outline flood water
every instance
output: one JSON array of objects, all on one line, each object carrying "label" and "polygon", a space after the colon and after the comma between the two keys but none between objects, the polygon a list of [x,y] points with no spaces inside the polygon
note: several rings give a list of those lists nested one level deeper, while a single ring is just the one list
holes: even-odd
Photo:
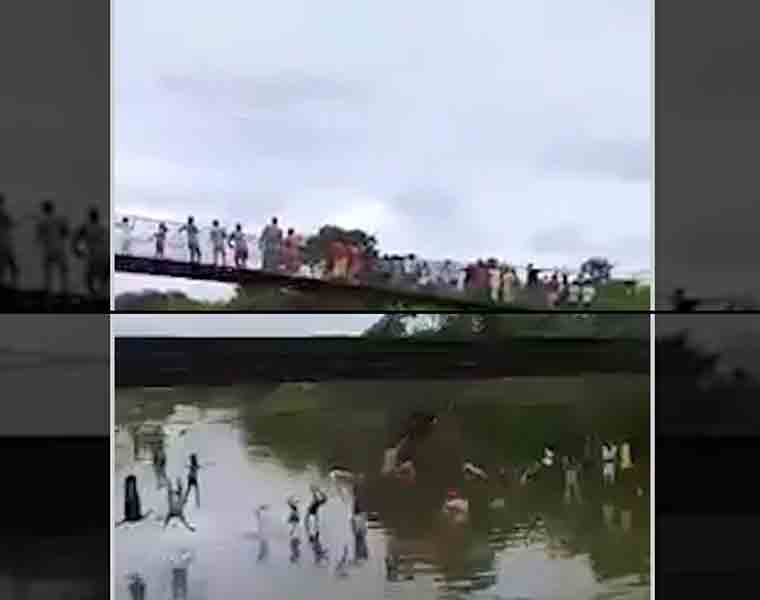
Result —
[{"label": "flood water", "polygon": [[[156,511],[142,523],[122,525],[114,530],[115,599],[130,599],[127,575],[138,572],[146,584],[146,599],[171,598],[176,560],[183,555],[187,578],[187,599],[300,598],[347,600],[357,598],[642,599],[650,596],[649,435],[648,378],[613,377],[598,380],[446,382],[361,382],[116,390],[116,469],[113,511],[117,521],[124,515],[124,477],[136,474],[142,509]],[[586,434],[614,440],[631,439],[635,466],[611,487],[602,488],[598,456],[580,474],[580,498],[565,499],[563,471],[556,463],[526,484],[496,475],[500,466],[510,473],[541,458],[544,443],[554,444],[558,453],[582,457]],[[385,447],[391,445],[411,410],[434,411],[439,421],[417,448],[417,480],[411,483],[379,476]],[[149,448],[159,439],[165,447],[168,477],[186,479],[189,454],[197,453],[200,463],[200,508],[191,494],[184,514],[197,531],[191,533],[177,520],[162,528],[167,509],[167,490],[158,488]],[[327,475],[335,465],[366,474],[366,503],[369,516],[368,559],[355,562],[355,543],[349,526],[350,500]],[[301,529],[299,552],[294,556],[288,525],[286,499],[295,493],[305,508],[314,482],[324,489],[330,499],[320,513],[320,538],[325,554],[318,557]],[[454,487],[470,499],[469,522],[452,524],[440,511],[448,489]],[[481,466],[491,475],[488,482],[463,480],[461,466],[465,459]],[[344,570],[337,566],[345,551],[349,562]],[[396,566],[389,574],[385,561],[390,555]],[[259,521],[254,511],[263,505]]]}]

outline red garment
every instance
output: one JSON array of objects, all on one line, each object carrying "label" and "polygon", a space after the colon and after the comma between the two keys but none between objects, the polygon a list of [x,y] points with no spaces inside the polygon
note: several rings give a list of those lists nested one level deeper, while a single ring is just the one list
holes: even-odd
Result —
[{"label": "red garment", "polygon": [[328,253],[329,251],[329,261],[331,266],[340,260],[348,257],[346,246],[340,241],[337,240],[330,243]]},{"label": "red garment", "polygon": [[488,269],[482,266],[476,266],[474,272],[474,287],[478,289],[484,289],[489,287],[489,278]]},{"label": "red garment", "polygon": [[347,249],[350,256],[350,261],[349,272],[352,276],[356,276],[361,272],[363,265],[363,258],[361,250],[356,244],[350,244]]},{"label": "red garment", "polygon": [[301,251],[300,236],[294,234],[286,238],[283,244],[285,269],[292,273],[297,272],[301,265]]}]

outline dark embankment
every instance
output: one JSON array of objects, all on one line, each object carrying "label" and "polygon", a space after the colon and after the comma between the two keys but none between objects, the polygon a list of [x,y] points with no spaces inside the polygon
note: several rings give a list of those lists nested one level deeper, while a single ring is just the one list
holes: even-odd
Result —
[{"label": "dark embankment", "polygon": [[310,338],[118,338],[115,342],[116,386],[162,386],[200,384],[220,385],[258,381],[310,381],[340,379],[414,379],[571,376],[586,373],[649,373],[649,345],[647,340],[575,338],[517,338],[496,342],[462,342],[419,340],[381,340],[361,338],[314,337]]}]

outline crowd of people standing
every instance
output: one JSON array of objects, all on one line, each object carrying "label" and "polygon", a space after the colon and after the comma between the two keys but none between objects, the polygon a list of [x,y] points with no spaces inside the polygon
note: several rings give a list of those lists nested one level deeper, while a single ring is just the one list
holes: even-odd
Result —
[{"label": "crowd of people standing", "polygon": [[[477,260],[464,264],[452,260],[436,261],[422,259],[414,254],[402,255],[380,254],[376,249],[348,235],[334,235],[307,249],[305,236],[293,229],[282,230],[277,217],[273,217],[256,238],[248,234],[238,222],[230,233],[215,219],[208,231],[208,241],[201,241],[201,230],[191,215],[185,223],[176,229],[176,234],[184,234],[190,263],[201,264],[204,247],[210,247],[213,266],[221,268],[228,268],[227,252],[232,251],[234,268],[248,269],[250,246],[254,239],[261,258],[260,268],[265,271],[288,275],[394,288],[472,298],[496,304],[513,304],[525,290],[533,293],[549,307],[565,306],[590,309],[596,299],[598,282],[590,273],[581,271],[571,277],[568,270],[540,268],[530,263],[522,268],[494,258]],[[168,229],[161,221],[152,235],[155,259],[164,259]],[[125,216],[117,226],[124,235],[122,254],[129,254],[130,235],[135,223]]]},{"label": "crowd of people standing", "polygon": [[110,270],[108,231],[101,221],[98,209],[91,208],[80,226],[72,230],[67,218],[57,212],[55,203],[51,200],[45,200],[40,205],[40,212],[15,220],[6,207],[5,195],[0,194],[0,288],[18,290],[21,270],[17,256],[14,235],[15,231],[23,221],[32,221],[34,226],[34,238],[40,253],[43,292],[51,295],[55,290],[53,280],[57,275],[59,292],[66,296],[70,291],[70,253],[85,262],[84,285],[92,297],[102,297],[108,294]]}]

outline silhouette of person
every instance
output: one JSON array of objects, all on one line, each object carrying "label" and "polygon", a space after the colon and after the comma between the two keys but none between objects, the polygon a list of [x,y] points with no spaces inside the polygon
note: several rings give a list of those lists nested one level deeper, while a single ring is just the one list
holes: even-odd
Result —
[{"label": "silhouette of person", "polygon": [[171,484],[168,485],[168,511],[164,523],[164,529],[172,519],[178,519],[189,531],[195,531],[195,529],[187,520],[184,514],[184,510],[186,497],[183,493],[181,478],[177,478],[176,483],[176,488],[173,488]]},{"label": "silhouette of person", "polygon": [[189,471],[188,476],[185,503],[189,497],[191,490],[195,490],[196,506],[200,509],[200,501],[198,479],[199,470],[202,468],[198,462],[197,455],[194,453],[190,455],[190,462],[188,466]]},{"label": "silhouette of person", "polygon": [[292,538],[295,536],[296,530],[300,522],[300,517],[297,500],[293,497],[290,497],[287,502],[290,509],[287,521],[290,526],[290,537]]},{"label": "silhouette of person", "polygon": [[128,590],[132,600],[146,600],[146,585],[144,579],[137,573],[128,574]]},{"label": "silhouette of person", "polygon": [[168,229],[165,223],[161,222],[158,226],[156,231],[153,235],[155,242],[155,258],[160,259],[164,259],[165,246]]},{"label": "silhouette of person", "polygon": [[308,507],[305,523],[309,536],[312,541],[318,540],[319,532],[319,518],[318,511],[328,500],[327,495],[315,485],[311,485],[312,499]]},{"label": "silhouette of person", "polygon": [[157,489],[161,489],[163,486],[168,484],[168,478],[166,474],[166,455],[162,445],[156,445],[153,449],[153,466],[157,481]]},{"label": "silhouette of person", "polygon": [[673,307],[676,312],[693,312],[701,303],[701,301],[697,299],[687,297],[684,289],[678,287],[673,294],[671,300]]},{"label": "silhouette of person", "polygon": [[128,475],[125,479],[124,486],[125,490],[124,499],[124,518],[115,525],[118,527],[126,523],[136,523],[141,521],[148,517],[154,511],[150,510],[143,514],[141,510],[141,506],[139,494],[137,487],[137,480],[135,475]]},{"label": "silhouette of person", "polygon": [[37,222],[36,237],[42,250],[43,276],[44,289],[46,293],[52,293],[52,281],[53,271],[57,270],[59,275],[62,294],[68,293],[68,286],[69,267],[65,244],[65,240],[69,237],[69,228],[66,219],[56,214],[53,202],[49,200],[44,200],[41,206],[42,218]]},{"label": "silhouette of person", "polygon": [[[92,296],[104,295],[108,290],[108,285],[110,270],[106,228],[100,223],[99,211],[93,207],[88,213],[88,221],[77,230],[72,243],[74,253],[81,258],[87,258],[87,266],[85,272],[85,285]],[[85,252],[81,248],[82,244],[86,248]]]},{"label": "silhouette of person", "polygon": [[13,246],[12,235],[15,223],[8,212],[5,205],[5,196],[0,193],[0,286],[5,285],[7,275],[10,287],[14,288],[18,287],[19,271]]}]

